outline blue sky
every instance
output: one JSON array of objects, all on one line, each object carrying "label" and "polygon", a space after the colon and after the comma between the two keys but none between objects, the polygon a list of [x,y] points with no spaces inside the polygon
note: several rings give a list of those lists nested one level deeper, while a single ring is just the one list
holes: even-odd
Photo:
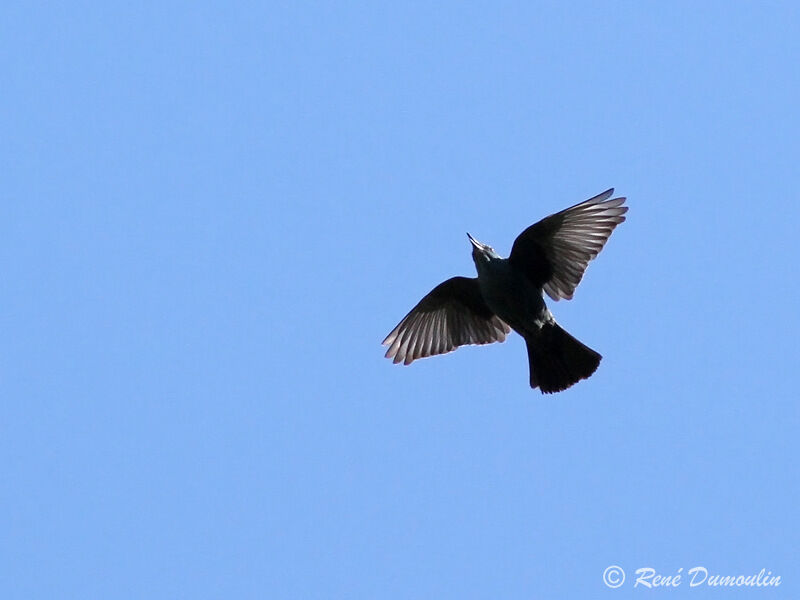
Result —
[{"label": "blue sky", "polygon": [[[3,173],[1,219],[0,418],[0,587],[4,598],[624,598],[658,593],[632,587],[633,570],[650,566],[666,576],[698,565],[724,575],[753,574],[764,568],[784,577],[778,590],[672,589],[669,597],[798,597],[798,585],[798,285],[797,276],[800,12],[795,3],[300,3],[198,3],[20,3],[4,6],[0,23],[0,132]],[[446,277],[474,274],[466,230],[505,255],[524,226],[613,186],[629,199],[630,211],[569,302],[549,303],[562,326],[605,355],[597,374],[564,393],[547,397],[529,389],[524,345],[520,337],[399,367],[384,359],[380,341],[421,297]],[[601,577],[610,564],[629,573],[621,589],[607,589]]]}]

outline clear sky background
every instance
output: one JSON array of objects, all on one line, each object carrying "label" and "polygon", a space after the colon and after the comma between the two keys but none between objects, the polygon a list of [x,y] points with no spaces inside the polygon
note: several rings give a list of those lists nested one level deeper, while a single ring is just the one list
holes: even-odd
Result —
[{"label": "clear sky background", "polygon": [[[632,571],[648,565],[667,575],[699,565],[720,574],[753,574],[764,568],[784,577],[778,590],[673,589],[663,597],[800,598],[798,346],[798,232],[800,228],[800,12],[793,2],[563,3],[25,3],[4,4],[0,21],[0,147],[2,171],[0,218],[0,594],[5,600],[43,598],[628,598],[657,594],[632,587]],[[605,356],[595,376],[554,397],[529,389],[524,343],[517,335],[491,347],[469,347],[404,368],[385,361],[380,341],[423,295],[448,276],[474,274],[467,230],[506,256],[516,235],[528,224],[613,186],[631,208],[570,301],[549,304],[564,327]],[[622,589],[606,589],[601,574],[612,563],[629,572]]]}]

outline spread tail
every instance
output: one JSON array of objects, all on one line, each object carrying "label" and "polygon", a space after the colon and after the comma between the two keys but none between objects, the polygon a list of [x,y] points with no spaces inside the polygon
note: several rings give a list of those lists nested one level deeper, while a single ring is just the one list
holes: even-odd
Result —
[{"label": "spread tail", "polygon": [[530,375],[530,384],[532,388],[539,387],[542,393],[552,393],[565,390],[582,379],[586,379],[594,373],[600,363],[601,355],[577,340],[553,321],[547,323],[537,332],[526,336]]}]

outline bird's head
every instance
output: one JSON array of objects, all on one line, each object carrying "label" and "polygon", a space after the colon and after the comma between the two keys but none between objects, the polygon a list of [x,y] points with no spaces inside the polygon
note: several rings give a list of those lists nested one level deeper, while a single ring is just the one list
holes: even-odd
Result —
[{"label": "bird's head", "polygon": [[492,260],[501,258],[494,250],[491,246],[482,243],[473,238],[469,233],[466,233],[473,247],[472,256],[474,261],[477,266],[487,263]]}]

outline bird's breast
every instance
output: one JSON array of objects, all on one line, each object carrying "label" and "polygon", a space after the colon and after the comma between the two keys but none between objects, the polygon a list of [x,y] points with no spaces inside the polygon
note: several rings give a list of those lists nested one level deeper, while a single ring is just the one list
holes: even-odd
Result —
[{"label": "bird's breast", "polygon": [[541,289],[536,287],[525,275],[512,267],[507,260],[491,265],[479,271],[479,283],[484,300],[492,311],[516,331],[521,333],[534,327],[538,328],[542,326],[536,322],[541,320],[546,309]]}]

